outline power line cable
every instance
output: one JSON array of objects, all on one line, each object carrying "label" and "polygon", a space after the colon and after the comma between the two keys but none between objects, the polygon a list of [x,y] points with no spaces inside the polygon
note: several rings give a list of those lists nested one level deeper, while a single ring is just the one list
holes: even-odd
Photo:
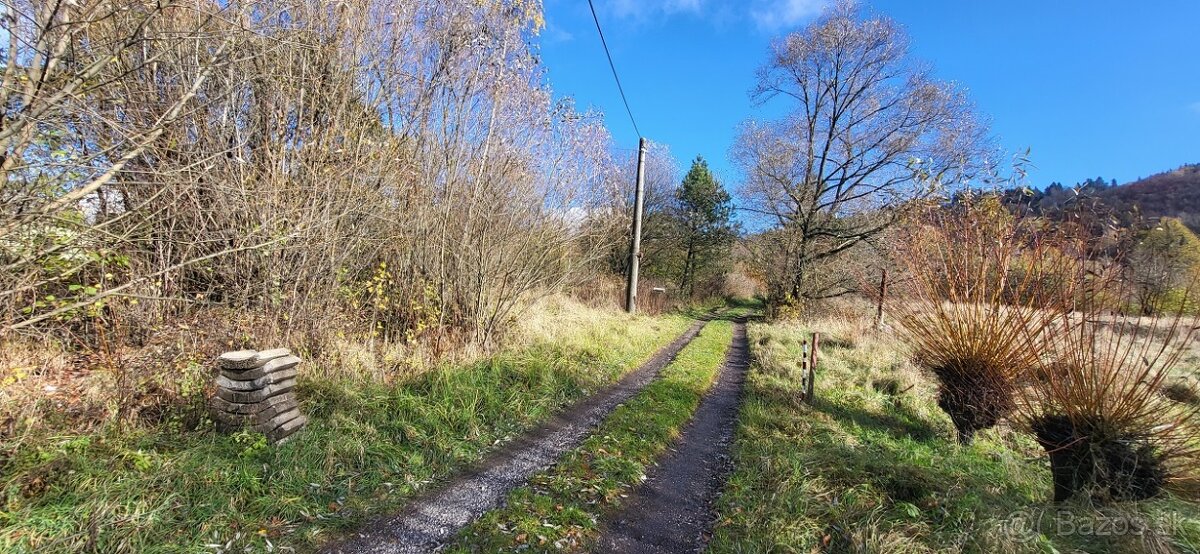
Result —
[{"label": "power line cable", "polygon": [[639,129],[622,86],[619,76],[608,47],[592,0],[588,0],[589,5],[591,12],[611,69],[619,91],[632,124],[639,137],[643,137]]}]

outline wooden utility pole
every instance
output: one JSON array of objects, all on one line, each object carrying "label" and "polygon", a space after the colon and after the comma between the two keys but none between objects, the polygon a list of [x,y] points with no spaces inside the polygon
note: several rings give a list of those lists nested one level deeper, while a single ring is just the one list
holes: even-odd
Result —
[{"label": "wooden utility pole", "polygon": [[626,308],[629,313],[636,313],[636,307],[640,256],[641,228],[643,213],[646,143],[645,138],[640,138],[637,162],[635,201],[630,258]]}]

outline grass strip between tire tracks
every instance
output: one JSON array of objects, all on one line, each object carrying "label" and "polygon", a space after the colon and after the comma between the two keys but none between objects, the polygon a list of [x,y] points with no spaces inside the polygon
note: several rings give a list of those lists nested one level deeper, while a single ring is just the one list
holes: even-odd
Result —
[{"label": "grass strip between tire tracks", "polygon": [[732,338],[732,324],[727,321],[713,321],[665,368],[660,377],[627,403],[617,408],[581,446],[569,453],[554,467],[533,477],[529,485],[515,490],[509,495],[505,507],[490,512],[460,533],[447,552],[546,551],[579,551],[590,545],[597,538],[598,523],[603,513],[618,506],[625,493],[643,481],[648,467],[666,451],[692,417],[704,395],[715,382]]}]

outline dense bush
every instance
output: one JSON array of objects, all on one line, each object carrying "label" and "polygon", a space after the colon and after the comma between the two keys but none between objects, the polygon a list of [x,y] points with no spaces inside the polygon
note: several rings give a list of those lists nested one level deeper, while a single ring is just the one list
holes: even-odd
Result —
[{"label": "dense bush", "polygon": [[540,3],[405,0],[177,2],[96,2],[19,1],[7,9],[17,17],[3,82],[28,84],[0,89],[0,266],[0,334],[40,332],[94,346],[98,328],[108,329],[107,341],[121,340],[220,305],[268,315],[288,343],[319,342],[335,332],[407,341],[426,332],[486,341],[506,325],[529,294],[556,287],[590,266],[579,218],[614,200],[609,138],[598,116],[577,113],[569,101],[553,101],[530,38],[543,27]]}]

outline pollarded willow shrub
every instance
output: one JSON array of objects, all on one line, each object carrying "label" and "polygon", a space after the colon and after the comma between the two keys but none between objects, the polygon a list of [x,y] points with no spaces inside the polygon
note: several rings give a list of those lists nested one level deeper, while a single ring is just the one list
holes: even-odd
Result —
[{"label": "pollarded willow shrub", "polygon": [[901,232],[893,247],[894,261],[900,270],[896,296],[888,299],[890,316],[898,325],[900,334],[914,347],[914,361],[937,377],[939,405],[956,427],[960,442],[969,443],[977,432],[995,425],[1015,409],[1017,384],[1039,363],[1042,342],[1058,308],[1071,296],[1071,288],[1083,266],[1077,257],[1068,254],[1073,244],[1060,237],[1050,240],[1048,234],[1009,214],[995,198],[966,196],[951,206],[931,206]]},{"label": "pollarded willow shrub", "polygon": [[1035,436],[1050,458],[1056,502],[1083,495],[1095,502],[1137,501],[1152,498],[1167,489],[1194,491],[1200,429],[1195,419],[1199,406],[1176,401],[1161,393],[1165,383],[1171,379],[1196,330],[1196,321],[1186,321],[1180,316],[1149,320],[1124,316],[1108,316],[1088,308],[1065,316],[1038,371],[1038,378],[1022,389],[1018,422]]}]

